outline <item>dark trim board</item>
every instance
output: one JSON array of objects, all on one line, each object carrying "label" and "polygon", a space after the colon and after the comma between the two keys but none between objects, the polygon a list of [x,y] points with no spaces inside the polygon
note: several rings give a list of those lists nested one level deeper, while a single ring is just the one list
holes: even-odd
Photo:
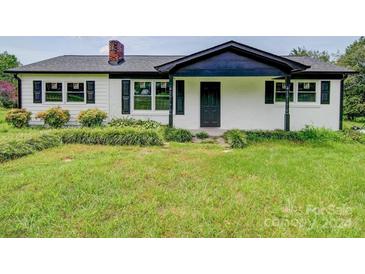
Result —
[{"label": "dark trim board", "polygon": [[22,108],[22,82],[20,78],[19,78],[17,74],[14,74],[15,79],[17,79],[18,83],[18,108]]},{"label": "dark trim board", "polygon": [[339,119],[339,130],[342,130],[343,128],[343,110],[344,106],[343,108],[344,92],[344,79],[342,79],[340,85],[340,102]]}]

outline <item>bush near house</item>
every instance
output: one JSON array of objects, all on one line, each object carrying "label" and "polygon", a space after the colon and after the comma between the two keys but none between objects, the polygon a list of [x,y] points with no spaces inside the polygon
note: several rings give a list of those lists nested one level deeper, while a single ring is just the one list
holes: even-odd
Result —
[{"label": "bush near house", "polygon": [[37,113],[36,118],[43,120],[45,124],[52,128],[60,128],[64,126],[70,119],[70,114],[68,110],[65,110],[60,107],[56,107],[45,110],[47,111]]},{"label": "bush near house", "polygon": [[45,133],[47,134],[42,134],[38,136],[35,136],[25,140],[14,140],[6,142],[0,143],[0,162],[2,162],[18,158],[34,153],[34,152],[61,145],[61,138],[57,134]]},{"label": "bush near house", "polygon": [[130,128],[76,128],[74,129],[67,129],[59,130],[58,133],[61,137],[63,143],[68,144],[91,144],[114,145],[130,145],[149,146],[162,145],[163,141],[161,137],[157,132],[153,130]]},{"label": "bush near house", "polygon": [[9,124],[17,128],[22,128],[28,126],[29,126],[29,122],[31,118],[31,112],[28,111],[24,109],[12,109],[7,112],[5,116],[5,121]]},{"label": "bush near house", "polygon": [[209,138],[209,137],[208,133],[207,133],[203,131],[201,132],[196,133],[196,135],[195,136],[199,139],[205,139]]},{"label": "bush near house", "polygon": [[230,146],[232,148],[244,148],[246,145],[247,147],[247,141],[246,134],[240,130],[236,129],[234,129],[225,132],[223,137]]},{"label": "bush near house", "polygon": [[85,127],[100,127],[105,119],[107,118],[107,113],[103,111],[96,108],[94,109],[90,109],[82,111],[81,111],[77,117],[77,119],[82,126]]},{"label": "bush near house", "polygon": [[139,127],[147,129],[157,129],[161,127],[162,125],[159,123],[155,121],[151,120],[139,120],[131,118],[119,118],[115,119],[111,119],[113,120],[109,123],[109,126],[114,127]]},{"label": "bush near house", "polygon": [[166,141],[172,141],[184,143],[185,142],[191,142],[193,137],[190,131],[185,129],[174,128],[166,127],[164,131],[164,137]]}]

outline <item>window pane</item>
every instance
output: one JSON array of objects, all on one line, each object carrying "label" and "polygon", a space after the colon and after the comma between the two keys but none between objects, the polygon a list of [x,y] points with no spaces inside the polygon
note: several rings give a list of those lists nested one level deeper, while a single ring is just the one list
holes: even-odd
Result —
[{"label": "window pane", "polygon": [[167,95],[167,96],[169,95],[169,91],[168,84],[167,82],[156,82],[156,95]]},{"label": "window pane", "polygon": [[[277,92],[276,95],[275,101],[278,102],[285,102],[286,94],[282,92]],[[291,91],[289,94],[289,101],[292,102],[293,102],[293,94]]]},{"label": "window pane", "polygon": [[[276,85],[276,91],[286,91],[286,86],[285,82],[277,82]],[[293,83],[290,83],[290,91],[293,91]]]},{"label": "window pane", "polygon": [[300,92],[302,93],[298,93],[298,102],[315,102],[316,100],[316,94],[311,92],[312,93],[306,93]]},{"label": "window pane", "polygon": [[135,82],[134,85],[134,94],[137,95],[151,95],[151,82]]},{"label": "window pane", "polygon": [[50,102],[62,102],[62,92],[46,92],[45,97],[45,101]]},{"label": "window pane", "polygon": [[70,102],[84,102],[84,93],[78,93],[68,92],[67,95],[67,101]]},{"label": "window pane", "polygon": [[298,83],[298,91],[311,91],[315,92],[316,88],[316,83],[303,82],[299,82],[301,83]]},{"label": "window pane", "polygon": [[47,84],[46,82],[46,91],[62,91],[62,83],[52,83],[48,82]]},{"label": "window pane", "polygon": [[151,96],[134,96],[134,109],[137,110],[151,110]]},{"label": "window pane", "polygon": [[156,96],[156,110],[169,110],[169,97],[167,96]]}]

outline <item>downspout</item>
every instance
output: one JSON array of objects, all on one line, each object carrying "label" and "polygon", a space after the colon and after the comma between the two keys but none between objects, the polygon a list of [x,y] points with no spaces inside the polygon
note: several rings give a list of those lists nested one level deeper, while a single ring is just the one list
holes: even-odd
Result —
[{"label": "downspout", "polygon": [[173,77],[170,73],[169,78],[169,127],[173,127]]},{"label": "downspout", "polygon": [[21,80],[16,73],[15,75],[14,73],[14,78],[17,79],[18,85],[18,108],[21,109],[22,107],[22,84]]},{"label": "downspout", "polygon": [[285,105],[284,123],[284,127],[285,131],[290,131],[290,114],[289,110],[290,92],[290,84],[291,76],[290,74],[285,77],[286,88]]},{"label": "downspout", "polygon": [[340,85],[340,94],[339,117],[339,130],[342,130],[343,128],[343,111],[344,91],[344,80],[348,77],[345,74],[341,80]]}]

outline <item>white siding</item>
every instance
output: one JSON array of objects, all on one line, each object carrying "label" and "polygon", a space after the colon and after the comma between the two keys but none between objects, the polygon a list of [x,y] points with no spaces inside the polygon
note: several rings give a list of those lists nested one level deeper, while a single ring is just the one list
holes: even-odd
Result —
[{"label": "white siding", "polygon": [[[163,124],[168,124],[168,119],[169,111],[135,111],[133,107],[133,80],[131,80],[131,115],[121,115],[122,108],[121,103],[121,85],[122,79],[110,79],[110,100],[111,104],[110,111],[110,118],[127,117],[131,117],[137,119],[148,120],[146,119],[154,120]],[[152,82],[152,87],[156,81],[162,81],[158,80],[142,79],[144,80],[136,80],[139,81],[148,81]]]},{"label": "white siding", "polygon": [[[19,75],[22,80],[22,107],[32,112],[32,124],[40,123],[40,121],[34,119],[34,115],[38,112],[46,110],[52,107],[59,106],[70,111],[71,117],[71,123],[75,122],[77,114],[82,110],[93,108],[98,108],[108,113],[109,117],[109,77],[107,74],[103,75],[97,74],[94,75],[88,74],[83,75],[79,74],[23,74],[24,75]],[[66,102],[66,82],[84,82],[86,81],[95,81],[95,104],[77,103]],[[44,102],[45,94],[44,83],[46,82],[63,82],[63,93],[64,101],[55,103],[53,102]],[[33,80],[41,80],[43,85],[42,96],[43,103],[39,104],[33,104]]]},{"label": "white siding", "polygon": [[[179,77],[175,79],[185,80],[185,115],[174,115],[174,126],[189,129],[200,129],[200,82],[205,81],[217,81],[221,82],[221,129],[230,129],[234,128],[245,129],[283,129],[284,125],[284,103],[265,104],[265,80],[270,80],[273,78],[257,77]],[[331,80],[331,84],[330,105],[320,105],[320,80],[300,80],[304,81],[316,82],[317,95],[315,103],[301,103],[297,102],[297,86],[296,84],[299,80],[293,80],[294,84],[294,103],[290,103],[291,127],[292,130],[298,130],[308,125],[312,125],[318,127],[324,127],[338,131],[339,125],[340,80]]]},{"label": "white siding", "polygon": [[[136,119],[148,119],[155,120],[164,124],[168,124],[168,111],[134,111],[133,106],[133,80],[131,80],[131,115],[121,115],[121,79],[109,79],[108,75],[41,75],[37,74],[29,75],[19,75],[22,79],[23,96],[22,94],[23,107],[35,114],[54,106],[58,106],[70,110],[73,121],[80,110],[97,107],[108,113],[108,119],[123,117],[132,117]],[[174,115],[174,126],[189,129],[200,129],[200,81],[219,81],[221,85],[221,129],[230,129],[234,128],[247,129],[284,129],[284,103],[265,104],[265,80],[272,80],[272,77],[178,77],[173,80],[185,80],[185,115]],[[315,103],[301,103],[297,102],[297,80],[293,80],[294,84],[294,103],[290,103],[291,130],[299,130],[307,125],[311,125],[338,130],[339,122],[340,80],[331,80],[331,96],[329,105],[320,105],[320,80],[316,80],[317,95]],[[96,87],[96,104],[62,103],[51,103],[33,104],[33,80],[38,80],[64,83],[91,80],[95,81]],[[143,79],[154,82],[158,80]],[[174,104],[175,102],[175,90],[174,92]]]}]

